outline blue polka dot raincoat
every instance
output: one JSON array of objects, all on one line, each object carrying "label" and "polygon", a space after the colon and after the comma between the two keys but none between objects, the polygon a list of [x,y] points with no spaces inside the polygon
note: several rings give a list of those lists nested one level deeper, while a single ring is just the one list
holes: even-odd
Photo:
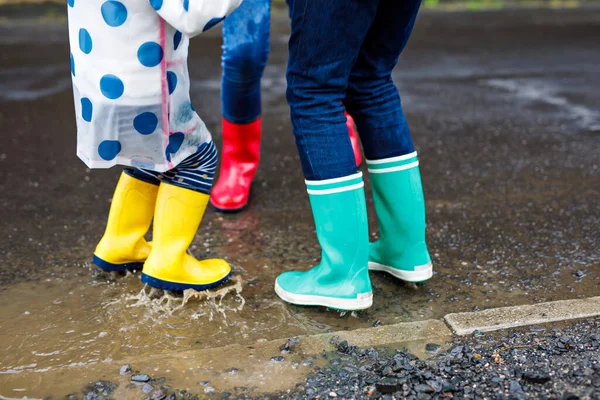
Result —
[{"label": "blue polka dot raincoat", "polygon": [[78,133],[77,154],[91,168],[107,168],[117,164],[145,168],[160,172],[170,169],[195,152],[200,145],[211,140],[210,133],[190,103],[187,61],[189,39],[215,25],[238,6],[242,0],[68,0],[69,30],[71,49],[71,66]]}]

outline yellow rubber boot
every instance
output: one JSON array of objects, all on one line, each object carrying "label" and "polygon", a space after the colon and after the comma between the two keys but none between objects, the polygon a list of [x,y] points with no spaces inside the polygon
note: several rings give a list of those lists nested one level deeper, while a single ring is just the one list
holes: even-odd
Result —
[{"label": "yellow rubber boot", "polygon": [[132,177],[123,172],[116,187],[110,209],[106,230],[94,253],[93,261],[97,266],[106,271],[123,271],[129,269],[141,269],[150,252],[150,246],[144,237],[148,230],[152,221],[159,186],[148,183]]},{"label": "yellow rubber boot", "polygon": [[143,283],[153,287],[165,290],[180,291],[188,289],[203,290],[217,286],[228,279],[231,271],[230,265],[226,261],[219,259],[211,259],[199,261],[187,253],[189,247],[196,234],[209,200],[209,195],[165,183],[161,183],[158,194],[154,218],[152,250],[144,265],[141,279]]}]

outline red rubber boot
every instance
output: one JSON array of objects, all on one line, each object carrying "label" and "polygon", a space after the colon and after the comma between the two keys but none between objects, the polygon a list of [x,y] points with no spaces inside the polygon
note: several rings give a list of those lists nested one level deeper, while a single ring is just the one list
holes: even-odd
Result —
[{"label": "red rubber boot", "polygon": [[256,120],[246,124],[238,124],[232,123],[223,118],[222,127],[223,147],[221,157],[221,166],[219,178],[211,193],[211,203],[218,211],[227,212],[239,212],[247,205],[251,183],[255,176],[260,157],[261,123],[261,117]]},{"label": "red rubber boot", "polygon": [[351,142],[354,153],[357,168],[362,162],[362,158],[359,143],[359,139],[355,127],[354,121],[352,117],[345,111],[346,121]]}]

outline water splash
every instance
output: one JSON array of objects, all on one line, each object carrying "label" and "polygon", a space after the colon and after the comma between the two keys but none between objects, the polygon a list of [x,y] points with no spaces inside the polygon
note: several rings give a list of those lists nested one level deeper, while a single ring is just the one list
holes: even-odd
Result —
[{"label": "water splash", "polygon": [[[159,323],[160,319],[168,318],[179,312],[191,311],[190,319],[197,319],[206,316],[213,322],[215,315],[222,315],[223,323],[227,326],[227,311],[236,313],[242,311],[246,303],[245,299],[241,294],[243,290],[243,280],[241,276],[237,276],[231,279],[230,284],[222,287],[215,291],[208,290],[198,291],[191,289],[185,290],[182,295],[174,292],[164,291],[146,286],[138,293],[134,295],[127,295],[106,305],[108,306],[117,303],[125,303],[127,308],[144,308],[146,312],[145,319]],[[193,302],[202,304],[196,309],[190,304]],[[230,301],[224,301],[230,293],[234,298]]]}]

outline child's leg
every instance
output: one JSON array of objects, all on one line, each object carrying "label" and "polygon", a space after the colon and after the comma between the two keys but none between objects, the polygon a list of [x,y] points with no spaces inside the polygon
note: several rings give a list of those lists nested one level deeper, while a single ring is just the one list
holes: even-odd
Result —
[{"label": "child's leg", "polygon": [[371,245],[369,257],[369,269],[385,271],[403,280],[415,282],[427,280],[432,276],[432,266],[425,240],[425,207],[417,157],[402,109],[397,89],[392,80],[391,73],[411,34],[421,0],[409,0],[399,3],[394,0],[381,0],[377,16],[363,44],[350,76],[345,104],[355,119],[363,144],[371,178],[375,208],[377,213],[380,239]]},{"label": "child's leg", "polygon": [[292,32],[289,46],[290,54],[287,77],[288,83],[287,99],[290,105],[293,128],[299,152],[322,254],[321,263],[307,272],[286,272],[277,278],[275,290],[282,299],[293,304],[318,305],[341,309],[363,309],[372,305],[372,294],[368,271],[368,227],[362,174],[356,172],[356,164],[349,137],[342,102],[345,96],[347,81],[361,45],[377,12],[378,1],[347,0],[338,6],[328,5],[312,0],[293,0],[291,4]]},{"label": "child's leg", "polygon": [[188,249],[196,234],[209,200],[209,196],[217,160],[217,151],[212,141],[201,146],[199,151],[182,162],[168,175],[162,175],[154,217],[152,250],[144,265],[142,276],[142,282],[154,287],[166,290],[184,290],[188,289],[203,290],[216,286],[228,278],[231,268],[224,260],[212,259],[199,261],[187,253]]},{"label": "child's leg", "polygon": [[159,181],[155,178],[146,176],[142,179],[137,178],[132,170],[125,170],[122,174],[117,185],[112,201],[105,233],[94,251],[93,263],[102,269],[108,271],[123,271],[129,269],[140,269],[150,252],[150,247],[144,238],[150,226],[154,213]]},{"label": "child's leg", "polygon": [[146,178],[154,181],[158,183],[163,182],[209,195],[210,195],[218,158],[218,154],[213,141],[200,145],[197,152],[193,154],[180,163],[174,169],[161,173],[149,170],[141,169],[132,170],[132,174],[139,179]]},{"label": "child's leg", "polygon": [[393,0],[381,0],[377,15],[362,45],[356,61],[349,76],[347,91],[344,103],[348,111],[355,120],[367,159],[380,159],[407,154],[414,151],[412,140],[401,106],[399,95],[392,79],[392,71],[411,34],[420,4],[420,0],[407,0],[399,3]]},{"label": "child's leg", "polygon": [[221,100],[223,116],[222,127],[223,146],[221,167],[219,179],[212,193],[211,202],[219,211],[238,211],[247,204],[251,183],[256,173],[260,156],[261,124],[261,99],[260,82],[267,61],[269,50],[270,11],[271,4],[270,0],[245,0],[240,7],[223,22],[223,47],[222,64],[223,68]]},{"label": "child's leg", "polygon": [[222,85],[221,102],[223,115],[229,122],[237,124],[245,124],[254,121],[261,116],[261,100],[260,81],[267,62],[269,51],[270,17],[271,2],[267,0],[246,0],[223,22]]}]

